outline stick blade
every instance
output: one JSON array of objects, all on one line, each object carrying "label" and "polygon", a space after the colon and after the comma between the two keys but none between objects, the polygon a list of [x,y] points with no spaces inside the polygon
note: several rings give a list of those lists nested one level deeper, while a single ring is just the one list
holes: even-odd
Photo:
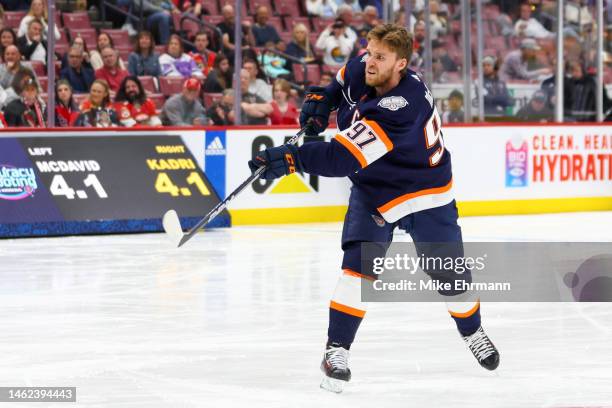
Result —
[{"label": "stick blade", "polygon": [[183,238],[183,231],[180,222],[179,216],[175,210],[172,209],[167,211],[164,215],[162,219],[162,224],[165,232],[175,246],[179,247]]}]

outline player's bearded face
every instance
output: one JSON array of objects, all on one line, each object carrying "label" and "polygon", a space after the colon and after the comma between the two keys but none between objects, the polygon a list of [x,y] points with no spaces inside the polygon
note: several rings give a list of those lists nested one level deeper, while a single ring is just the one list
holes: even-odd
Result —
[{"label": "player's bearded face", "polygon": [[399,75],[400,68],[399,67],[400,59],[399,61],[396,53],[377,40],[372,39],[368,44],[367,50],[369,55],[366,64],[366,70],[365,81],[368,86],[374,87],[378,87],[382,86],[391,80],[395,75]]}]

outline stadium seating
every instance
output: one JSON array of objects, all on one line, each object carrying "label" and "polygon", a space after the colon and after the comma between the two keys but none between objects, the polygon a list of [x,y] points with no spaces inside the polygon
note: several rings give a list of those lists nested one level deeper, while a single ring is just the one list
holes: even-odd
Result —
[{"label": "stadium seating", "polygon": [[138,77],[144,89],[147,93],[157,93],[157,85],[155,81],[155,78],[151,76],[140,76]]},{"label": "stadium seating", "polygon": [[3,22],[5,27],[12,28],[16,31],[19,26],[20,23],[23,18],[27,13],[26,11],[7,11],[4,13],[4,17]]},{"label": "stadium seating", "polygon": [[95,49],[97,45],[97,35],[95,29],[91,28],[73,29],[75,28],[67,28],[69,31],[71,41],[78,36],[82,37],[84,41],[87,45],[89,50]]},{"label": "stadium seating", "polygon": [[89,16],[86,12],[76,12],[74,13],[63,13],[62,16],[63,21],[63,25],[72,29],[85,29],[92,28],[91,22]]},{"label": "stadium seating", "polygon": [[159,77],[159,85],[160,91],[163,95],[167,96],[171,96],[176,94],[181,93],[185,79],[181,77]]}]

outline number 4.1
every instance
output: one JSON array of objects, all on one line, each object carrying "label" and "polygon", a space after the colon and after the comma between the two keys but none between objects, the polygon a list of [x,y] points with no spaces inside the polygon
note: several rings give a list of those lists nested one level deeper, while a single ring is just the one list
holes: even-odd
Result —
[{"label": "number 4.1", "polygon": [[[56,196],[64,196],[68,199],[75,199],[75,190],[69,187],[63,176],[58,174],[54,176],[49,189],[52,194]],[[86,187],[93,187],[93,188],[100,198],[105,198],[109,197],[95,174],[91,173],[82,181]],[[85,198],[88,196],[77,193],[78,198]]]}]

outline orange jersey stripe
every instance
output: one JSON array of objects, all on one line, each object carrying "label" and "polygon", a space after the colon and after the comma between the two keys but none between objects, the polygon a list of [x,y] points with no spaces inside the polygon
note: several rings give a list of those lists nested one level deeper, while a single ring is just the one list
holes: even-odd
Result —
[{"label": "orange jersey stripe", "polygon": [[357,159],[360,164],[361,168],[365,168],[367,165],[367,161],[365,157],[360,150],[356,147],[350,142],[345,139],[341,134],[337,134],[334,138],[343,146]]},{"label": "orange jersey stripe", "polygon": [[350,269],[345,269],[343,270],[344,274],[359,278],[365,279],[373,281],[375,280],[375,278],[370,276],[365,275],[354,271]]},{"label": "orange jersey stripe", "polygon": [[364,317],[366,312],[361,310],[357,309],[337,303],[333,301],[330,301],[330,308],[338,311],[357,317],[362,318]]},{"label": "orange jersey stripe", "polygon": [[379,124],[373,120],[368,120],[364,118],[363,121],[364,122],[372,128],[376,133],[376,134],[385,145],[387,149],[387,151],[391,151],[393,148],[393,144],[391,140],[390,140],[385,131],[381,128]]},{"label": "orange jersey stripe", "polygon": [[411,193],[406,194],[396,198],[380,207],[378,207],[378,211],[382,213],[386,212],[392,208],[400,204],[413,198],[425,195],[432,194],[438,194],[446,192],[450,190],[452,186],[452,179],[447,185],[440,187],[426,189]]},{"label": "orange jersey stripe", "polygon": [[479,299],[471,310],[461,313],[449,311],[449,312],[453,317],[460,318],[466,318],[472,316],[479,308],[480,304]]}]

